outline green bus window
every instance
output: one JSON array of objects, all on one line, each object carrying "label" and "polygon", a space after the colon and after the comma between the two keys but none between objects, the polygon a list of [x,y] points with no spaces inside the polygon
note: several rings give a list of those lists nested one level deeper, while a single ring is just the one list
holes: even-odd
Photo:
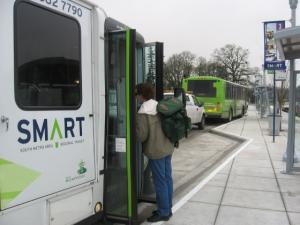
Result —
[{"label": "green bus window", "polygon": [[188,85],[187,90],[193,92],[194,95],[198,97],[216,97],[217,89],[216,91],[215,82],[217,81],[213,80],[190,80],[188,83]]}]

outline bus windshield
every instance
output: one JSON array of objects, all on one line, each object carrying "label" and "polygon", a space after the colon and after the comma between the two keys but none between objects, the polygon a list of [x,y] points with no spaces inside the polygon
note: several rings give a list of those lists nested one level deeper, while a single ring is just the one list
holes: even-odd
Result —
[{"label": "bus windshield", "polygon": [[216,89],[214,85],[214,83],[217,81],[213,80],[189,80],[187,90],[193,92],[194,95],[198,97],[216,97]]}]

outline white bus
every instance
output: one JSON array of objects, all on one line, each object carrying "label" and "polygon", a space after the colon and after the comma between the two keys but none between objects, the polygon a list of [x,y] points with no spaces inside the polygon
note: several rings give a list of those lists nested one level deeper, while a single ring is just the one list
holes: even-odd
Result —
[{"label": "white bus", "polygon": [[[162,74],[162,43],[145,44],[143,37],[132,29],[108,17],[95,1],[87,0],[2,0],[0,4],[0,19],[1,23],[0,36],[0,88],[1,92],[0,105],[0,225],[47,225],[90,224],[104,217],[133,225],[139,220],[138,203],[144,201],[154,202],[154,196],[148,169],[144,167],[143,156],[137,149],[141,146],[135,140],[135,115],[136,109],[134,91],[135,83],[151,79],[157,74]],[[162,95],[162,78],[157,76],[156,81],[157,94]]]}]

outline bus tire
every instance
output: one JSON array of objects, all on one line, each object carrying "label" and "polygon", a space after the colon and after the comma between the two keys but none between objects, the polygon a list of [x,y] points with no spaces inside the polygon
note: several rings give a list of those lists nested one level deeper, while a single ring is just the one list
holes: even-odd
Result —
[{"label": "bus tire", "polygon": [[245,108],[243,105],[242,112],[241,118],[242,117],[245,115]]},{"label": "bus tire", "polygon": [[198,123],[198,128],[201,130],[203,130],[205,126],[205,116],[203,113],[201,121]]},{"label": "bus tire", "polygon": [[232,120],[232,115],[233,117],[232,110],[231,108],[229,111],[227,122],[231,122]]}]

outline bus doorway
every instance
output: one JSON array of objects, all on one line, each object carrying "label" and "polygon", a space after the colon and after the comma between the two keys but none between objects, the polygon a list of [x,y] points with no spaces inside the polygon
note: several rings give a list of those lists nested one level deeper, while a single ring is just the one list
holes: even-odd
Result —
[{"label": "bus doorway", "polygon": [[[143,37],[134,30],[128,28],[124,25],[112,19],[108,18],[106,22],[106,35],[105,39],[106,61],[106,114],[105,154],[104,187],[104,210],[107,217],[109,219],[127,224],[138,224],[142,212],[139,208],[140,202],[150,202],[155,203],[155,193],[150,171],[147,165],[147,159],[143,156],[140,143],[136,140],[135,128],[136,114],[138,107],[135,97],[135,84],[147,81],[147,75],[145,72],[145,46]],[[156,74],[154,83],[162,87],[162,83],[156,82],[159,78]],[[162,56],[160,60],[155,60],[155,68],[158,68],[158,61],[162,64]],[[162,93],[162,89],[156,93]],[[150,57],[156,57],[154,54]]]},{"label": "bus doorway", "polygon": [[[144,83],[146,82],[152,84],[155,90],[155,97],[157,101],[163,99],[163,43],[158,42],[154,42],[145,44],[141,49],[137,43],[137,52],[139,53],[142,48],[143,54],[137,54],[137,69],[141,63],[143,65],[143,70],[137,70],[137,83]],[[144,202],[155,203],[155,193],[150,168],[148,165],[148,159],[144,156],[142,152],[141,143],[137,143],[137,158],[138,158],[137,162],[138,164],[137,173],[138,181],[137,179],[138,202]],[[139,107],[137,106],[137,112]]]}]

